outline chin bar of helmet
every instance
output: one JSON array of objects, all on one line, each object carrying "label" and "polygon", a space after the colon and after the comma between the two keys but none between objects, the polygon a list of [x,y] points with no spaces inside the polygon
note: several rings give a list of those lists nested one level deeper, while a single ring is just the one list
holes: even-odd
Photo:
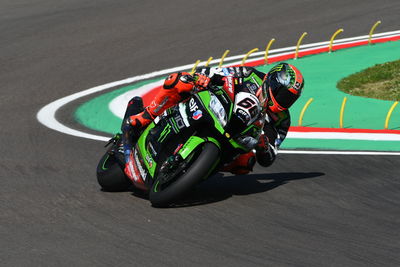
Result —
[{"label": "chin bar of helmet", "polygon": [[269,88],[269,95],[273,103],[273,105],[271,106],[269,106],[269,108],[272,112],[277,113],[283,111],[288,109],[286,108],[285,108],[280,105],[279,104],[276,100],[273,94],[272,95],[272,90],[270,86]]}]

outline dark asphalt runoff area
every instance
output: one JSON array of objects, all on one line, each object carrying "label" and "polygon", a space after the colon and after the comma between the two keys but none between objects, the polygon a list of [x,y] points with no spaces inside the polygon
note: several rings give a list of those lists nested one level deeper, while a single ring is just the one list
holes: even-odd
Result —
[{"label": "dark asphalt runoff area", "polygon": [[255,47],[263,49],[271,38],[275,38],[274,48],[293,46],[304,31],[309,32],[303,43],[326,41],[338,28],[344,28],[341,38],[366,35],[377,20],[383,20],[375,32],[400,30],[400,4],[399,0],[273,1],[232,1],[76,0],[1,0],[0,5],[0,153],[0,266],[400,266],[400,156],[287,155],[282,153],[271,168],[256,167],[254,174],[236,177],[228,175],[213,177],[199,186],[180,208],[160,209],[152,208],[147,200],[128,192],[108,193],[100,191],[95,174],[95,167],[104,150],[102,142],[70,136],[49,129],[38,123],[36,115],[40,108],[57,99],[88,88],[133,76],[220,56],[228,48],[232,55],[243,54]]}]

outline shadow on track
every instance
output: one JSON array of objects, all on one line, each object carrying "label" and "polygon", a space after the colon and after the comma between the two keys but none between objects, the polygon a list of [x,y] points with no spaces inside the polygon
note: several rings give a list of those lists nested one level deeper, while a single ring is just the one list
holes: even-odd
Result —
[{"label": "shadow on track", "polygon": [[317,172],[308,172],[306,173],[295,172],[291,173],[279,173],[257,174],[253,174],[234,176],[228,176],[224,177],[223,173],[218,173],[207,180],[200,184],[184,198],[175,204],[173,207],[185,207],[199,205],[203,205],[222,201],[231,197],[234,195],[246,195],[259,193],[268,191],[285,184],[292,180],[296,180],[316,178],[325,175],[325,173]]}]

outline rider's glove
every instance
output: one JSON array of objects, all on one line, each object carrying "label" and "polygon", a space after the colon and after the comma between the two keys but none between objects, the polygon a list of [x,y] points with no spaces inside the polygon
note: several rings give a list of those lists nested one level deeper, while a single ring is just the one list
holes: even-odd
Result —
[{"label": "rider's glove", "polygon": [[195,73],[194,76],[195,79],[194,84],[195,86],[200,88],[203,89],[207,88],[210,82],[210,78],[207,76],[203,74],[199,73]]}]

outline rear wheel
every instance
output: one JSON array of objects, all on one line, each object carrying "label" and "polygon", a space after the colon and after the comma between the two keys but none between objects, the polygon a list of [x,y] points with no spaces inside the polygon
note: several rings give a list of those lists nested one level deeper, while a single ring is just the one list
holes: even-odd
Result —
[{"label": "rear wheel", "polygon": [[99,184],[104,191],[113,192],[124,191],[128,189],[131,185],[131,181],[126,177],[124,173],[119,160],[115,154],[110,154],[108,151],[101,159],[97,167],[97,179]]},{"label": "rear wheel", "polygon": [[204,145],[198,147],[185,161],[184,159],[176,169],[184,169],[178,173],[175,173],[176,176],[165,180],[165,175],[158,175],[149,193],[149,199],[154,207],[163,207],[167,206],[176,200],[202,180],[202,179],[207,177],[212,172],[219,160],[219,148],[213,143],[204,143]]}]

